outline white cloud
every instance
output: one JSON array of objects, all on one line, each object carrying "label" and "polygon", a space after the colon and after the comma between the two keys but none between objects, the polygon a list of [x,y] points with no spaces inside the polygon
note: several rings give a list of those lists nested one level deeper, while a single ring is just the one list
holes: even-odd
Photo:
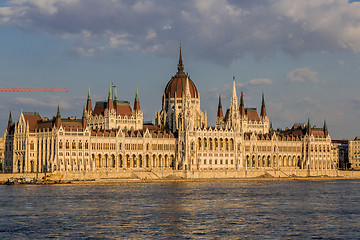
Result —
[{"label": "white cloud", "polygon": [[74,105],[69,102],[65,100],[65,98],[57,96],[53,96],[55,97],[49,97],[48,96],[47,101],[45,101],[33,98],[19,97],[15,98],[15,102],[21,105],[37,107],[51,107],[55,108],[59,105],[61,108],[66,109],[70,109]]},{"label": "white cloud", "polygon": [[265,78],[262,78],[258,79],[253,79],[249,81],[249,84],[252,85],[270,85],[272,84],[272,80],[270,79]]},{"label": "white cloud", "polygon": [[184,47],[188,46],[195,58],[206,59],[225,65],[234,62],[246,53],[253,53],[257,58],[261,58],[274,55],[279,50],[294,56],[308,52],[339,51],[338,50],[360,52],[360,3],[356,2],[350,3],[346,0],[327,1],[321,0],[302,0],[292,1],[286,0],[254,1],[206,0],[170,1],[164,0],[129,1],[119,0],[10,0],[0,7],[0,25],[14,25],[28,30],[41,31],[57,36],[71,36],[72,48],[84,49],[85,54],[92,49],[96,53],[99,48],[114,48],[126,45],[126,49],[148,52],[152,52],[159,55],[167,55],[174,52],[174,48],[181,38]]},{"label": "white cloud", "polygon": [[297,82],[301,83],[310,82],[315,84],[319,84],[320,82],[319,77],[318,79],[318,74],[317,72],[312,70],[308,67],[304,67],[306,68],[298,68],[292,71],[287,74],[287,77],[290,82]]}]

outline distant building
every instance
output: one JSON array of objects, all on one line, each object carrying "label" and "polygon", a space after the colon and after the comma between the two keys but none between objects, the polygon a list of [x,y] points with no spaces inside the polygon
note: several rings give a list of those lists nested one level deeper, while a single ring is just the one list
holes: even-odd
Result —
[{"label": "distant building", "polygon": [[355,137],[355,139],[353,140],[349,140],[348,143],[348,156],[351,169],[358,170],[360,170],[360,137]]},{"label": "distant building", "polygon": [[3,172],[4,168],[3,170],[4,166],[4,154],[5,142],[3,137],[1,137],[0,140],[0,172]]},{"label": "distant building", "polygon": [[38,114],[21,113],[19,121],[14,124],[10,113],[8,125],[4,135],[5,141],[5,171],[10,172],[85,172],[150,170],[155,169],[181,171],[243,171],[261,169],[275,170],[286,169],[306,169],[320,174],[336,168],[331,149],[331,140],[325,120],[323,128],[312,127],[308,118],[308,124],[296,124],[290,129],[274,131],[270,126],[263,94],[260,115],[254,108],[245,108],[244,98],[242,93],[239,104],[234,78],[230,105],[224,116],[220,95],[217,114],[214,127],[207,126],[207,113],[201,109],[200,96],[194,83],[185,72],[180,49],[180,55],[176,73],[166,85],[162,98],[162,110],[155,115],[155,125],[143,124],[143,113],[140,107],[139,93],[136,88],[134,104],[132,109],[130,103],[117,100],[116,89],[113,97],[110,88],[107,101],[97,102],[93,108],[89,91],[81,120],[61,118],[60,108],[53,119],[44,119]]},{"label": "distant building", "polygon": [[333,146],[337,151],[337,153],[333,156],[338,157],[333,159],[337,159],[338,168],[341,169],[349,169],[350,167],[348,154],[348,150],[349,140],[332,140],[332,144]]}]

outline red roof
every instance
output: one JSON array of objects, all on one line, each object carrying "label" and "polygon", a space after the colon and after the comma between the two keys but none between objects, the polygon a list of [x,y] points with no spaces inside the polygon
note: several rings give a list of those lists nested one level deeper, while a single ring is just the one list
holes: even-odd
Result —
[{"label": "red roof", "polygon": [[252,108],[250,109],[246,109],[246,113],[248,118],[248,120],[255,121],[260,121],[260,119],[256,110],[257,109],[252,109]]},{"label": "red roof", "polygon": [[[131,116],[132,114],[132,110],[129,102],[117,102],[115,106],[116,106],[116,114],[119,115],[124,115]],[[106,110],[107,108],[107,102],[97,102],[95,106],[94,110],[92,113],[92,115],[96,116],[100,115],[104,115],[105,108]]]},{"label": "red roof", "polygon": [[24,114],[25,121],[29,124],[29,130],[30,132],[34,132],[37,127],[38,123],[38,121],[40,121],[42,119],[40,115],[38,114]]},{"label": "red roof", "polygon": [[156,131],[160,130],[160,128],[152,124],[144,124],[143,127],[144,130],[149,129],[149,131]]},{"label": "red roof", "polygon": [[175,96],[175,92],[177,98],[181,98],[185,92],[186,86],[186,80],[188,77],[189,81],[189,87],[190,93],[192,98],[198,98],[198,92],[195,85],[188,75],[183,72],[179,72],[174,76],[172,77],[165,88],[165,93],[166,97],[174,98]]},{"label": "red roof", "polygon": [[61,124],[65,131],[74,131],[79,130],[77,131],[82,131],[82,124],[81,120],[76,120],[62,119],[61,122]]}]

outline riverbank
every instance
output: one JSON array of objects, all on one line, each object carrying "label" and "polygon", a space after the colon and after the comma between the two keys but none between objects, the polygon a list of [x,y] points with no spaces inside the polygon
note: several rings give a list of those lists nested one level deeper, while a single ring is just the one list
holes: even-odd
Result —
[{"label": "riverbank", "polygon": [[70,182],[73,184],[115,184],[120,183],[118,184],[127,183],[165,183],[196,182],[241,182],[264,181],[326,181],[337,180],[348,179],[346,180],[355,179],[360,179],[360,177],[332,177],[325,176],[321,177],[294,177],[284,178],[286,177],[280,178],[271,177],[265,178],[260,177],[250,178],[230,178],[232,179],[227,178],[223,179],[164,179],[152,180],[130,179],[104,180],[93,180],[83,181],[77,180]]},{"label": "riverbank", "polygon": [[[110,183],[130,183],[138,182],[142,183],[149,182],[191,182],[214,181],[294,181],[298,181],[305,180],[316,181],[338,179],[360,179],[360,171],[344,171],[340,170],[322,171],[311,171],[300,169],[284,169],[280,170],[268,169],[260,169],[229,171],[184,171],[162,170],[143,171],[128,169],[127,170],[115,171],[81,172],[73,172],[57,173],[52,175],[61,176],[61,180],[78,184],[84,183],[88,184],[97,183],[103,184]],[[4,182],[12,178],[42,179],[45,175],[44,173],[4,173],[0,175],[0,182]],[[53,173],[47,173],[47,176],[51,175]]]}]

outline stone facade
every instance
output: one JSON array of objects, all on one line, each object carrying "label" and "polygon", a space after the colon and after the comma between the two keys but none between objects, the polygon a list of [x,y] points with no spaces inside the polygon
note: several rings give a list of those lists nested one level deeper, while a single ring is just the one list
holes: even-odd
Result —
[{"label": "stone facade", "polygon": [[348,143],[348,156],[351,169],[360,170],[360,137],[355,137],[355,139],[353,140],[349,140]]},{"label": "stone facade", "polygon": [[121,173],[127,172],[153,172],[164,171],[183,172],[196,176],[226,176],[222,174],[211,174],[215,171],[227,173],[231,171],[232,177],[243,176],[247,172],[260,170],[267,171],[312,171],[322,175],[335,170],[336,164],[331,147],[331,140],[325,122],[322,129],[311,127],[309,120],[307,125],[295,124],[291,129],[274,131],[270,126],[263,94],[260,117],[255,109],[245,107],[242,92],[239,104],[234,79],[230,107],[223,116],[220,96],[218,110],[214,127],[208,127],[206,111],[201,111],[200,96],[194,83],[184,71],[180,49],[178,71],[167,84],[162,99],[162,109],[155,116],[155,125],[144,123],[137,88],[132,109],[129,102],[117,101],[116,88],[113,96],[110,88],[107,101],[96,103],[94,109],[91,102],[90,91],[83,112],[82,119],[62,119],[59,107],[56,117],[46,120],[36,113],[21,113],[19,121],[14,123],[10,115],[7,129],[4,134],[5,144],[5,171],[14,173],[47,172],[72,173],[107,172]]}]

